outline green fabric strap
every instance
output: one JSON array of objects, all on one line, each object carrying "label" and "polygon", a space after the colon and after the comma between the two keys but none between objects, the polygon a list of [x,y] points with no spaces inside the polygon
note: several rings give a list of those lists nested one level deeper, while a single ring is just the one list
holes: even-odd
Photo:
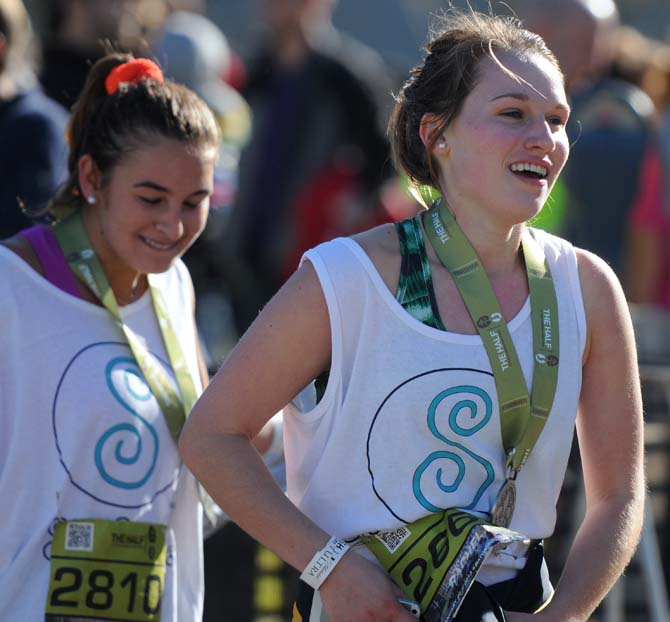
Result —
[{"label": "green fabric strap", "polygon": [[514,478],[525,463],[544,427],[552,406],[557,385],[559,353],[558,308],[553,280],[542,249],[527,229],[523,232],[522,243],[529,284],[533,335],[534,370],[532,388],[530,396],[510,333],[489,280],[475,251],[444,202],[439,198],[429,211],[424,214],[424,224],[428,237],[440,260],[449,271],[479,332],[491,363],[500,405],[501,432],[509,472],[508,477]]},{"label": "green fabric strap", "polygon": [[181,396],[175,392],[169,377],[163,368],[148,351],[140,338],[123,322],[117,302],[99,259],[92,248],[79,213],[76,213],[54,226],[54,233],[61,249],[72,271],[96,296],[113,317],[124,334],[138,365],[158,402],[175,442],[179,437],[187,415],[195,403],[197,395],[193,378],[187,367],[184,355],[169,318],[163,297],[152,274],[147,276],[154,308],[162,336]]}]

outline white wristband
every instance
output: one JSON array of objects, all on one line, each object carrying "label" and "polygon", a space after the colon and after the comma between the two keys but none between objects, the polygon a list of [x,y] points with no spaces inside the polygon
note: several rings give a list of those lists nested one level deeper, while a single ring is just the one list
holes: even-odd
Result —
[{"label": "white wristband", "polygon": [[317,552],[307,565],[305,569],[300,576],[300,579],[316,590],[320,587],[350,547],[345,541],[333,536],[328,542],[325,547]]}]

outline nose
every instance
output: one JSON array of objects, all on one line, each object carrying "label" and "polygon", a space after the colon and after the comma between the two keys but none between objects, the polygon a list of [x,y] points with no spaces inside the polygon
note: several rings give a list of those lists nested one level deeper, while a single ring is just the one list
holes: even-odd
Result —
[{"label": "nose", "polygon": [[162,215],[162,218],[154,224],[157,231],[168,238],[172,242],[179,240],[184,234],[184,223],[180,211],[173,212],[172,210]]},{"label": "nose", "polygon": [[554,129],[546,118],[542,117],[537,119],[529,126],[529,130],[525,142],[527,148],[548,153],[552,152],[556,147],[556,138],[554,134]]}]

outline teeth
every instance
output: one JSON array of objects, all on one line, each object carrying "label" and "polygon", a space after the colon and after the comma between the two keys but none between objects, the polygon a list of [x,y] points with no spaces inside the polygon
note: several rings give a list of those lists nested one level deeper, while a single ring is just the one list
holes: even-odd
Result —
[{"label": "teeth", "polygon": [[171,249],[174,245],[173,243],[166,244],[162,244],[148,238],[142,237],[143,241],[148,245],[153,248],[160,250],[167,250]]},{"label": "teeth", "polygon": [[511,170],[517,172],[521,172],[526,171],[533,172],[545,178],[548,172],[547,168],[543,166],[526,163],[516,163],[511,166]]}]

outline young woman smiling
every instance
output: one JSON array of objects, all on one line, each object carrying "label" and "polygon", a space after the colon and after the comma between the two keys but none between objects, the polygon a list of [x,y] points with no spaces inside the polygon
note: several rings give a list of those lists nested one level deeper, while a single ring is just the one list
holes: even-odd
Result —
[{"label": "young woman smiling", "polygon": [[182,463],[175,444],[185,417],[206,381],[194,321],[194,297],[190,277],[180,258],[205,227],[219,137],[216,122],[206,105],[189,89],[164,80],[160,69],[151,61],[113,53],[94,64],[70,122],[69,180],[49,206],[54,226],[33,228],[0,243],[0,320],[3,355],[0,365],[0,424],[1,430],[0,493],[6,501],[0,547],[0,619],[106,619],[194,621],[201,620],[203,595],[201,495],[196,482]]},{"label": "young woman smiling", "polygon": [[[570,112],[558,63],[541,39],[508,18],[453,13],[432,40],[426,57],[400,91],[389,128],[396,163],[418,187],[431,187],[438,196],[430,208],[415,218],[321,245],[307,253],[300,268],[258,317],[197,403],[179,442],[185,461],[236,522],[303,572],[295,620],[319,620],[321,608],[332,622],[407,621],[414,619],[398,600],[402,590],[428,614],[433,601],[425,596],[446,576],[438,570],[462,524],[483,519],[526,535],[531,543],[523,555],[504,553],[486,559],[455,618],[460,622],[487,620],[585,622],[620,574],[631,556],[640,532],[644,491],[641,403],[631,322],[621,289],[611,270],[598,258],[527,224],[542,208],[569,154],[565,125]],[[580,444],[587,500],[587,511],[555,591],[546,574],[541,541],[551,535],[575,424]],[[277,489],[249,442],[273,413],[284,406],[288,499]],[[440,530],[423,557],[403,546],[426,521]],[[394,584],[377,560],[395,577]]]}]

